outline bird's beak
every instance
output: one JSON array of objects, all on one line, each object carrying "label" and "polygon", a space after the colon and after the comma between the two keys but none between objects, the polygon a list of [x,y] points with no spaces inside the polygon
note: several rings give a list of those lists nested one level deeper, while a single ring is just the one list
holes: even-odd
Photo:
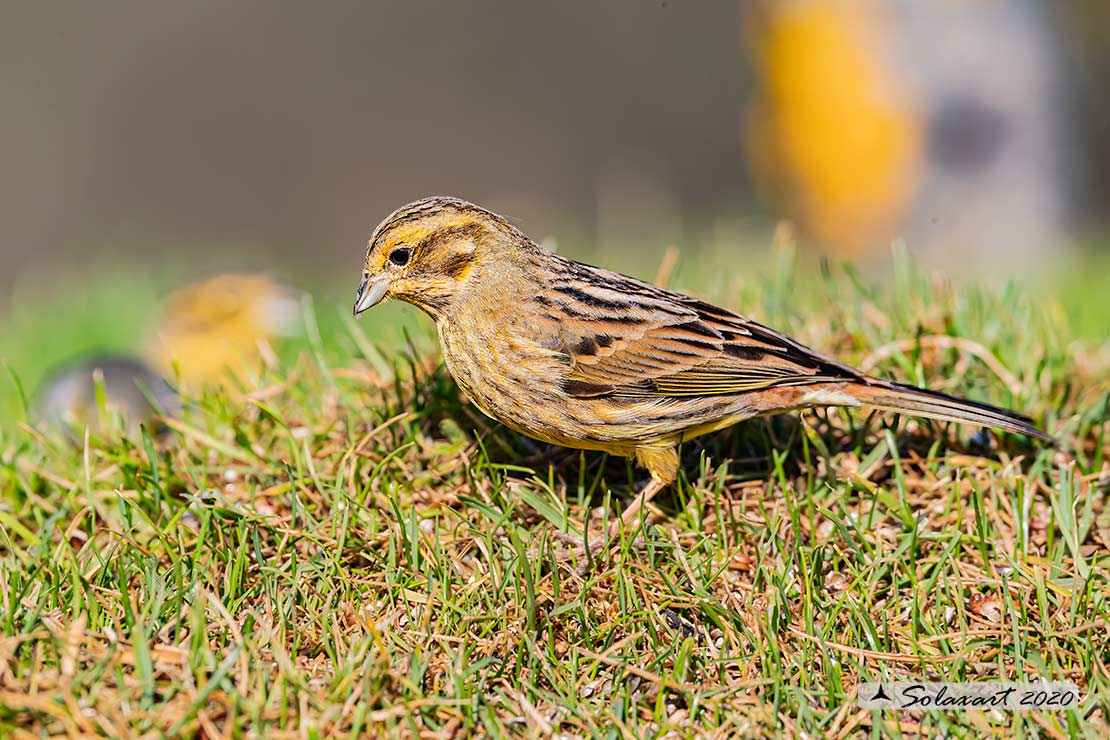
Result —
[{"label": "bird's beak", "polygon": [[380,276],[373,278],[365,276],[359,286],[353,310],[355,316],[381,302],[389,285],[388,281]]}]

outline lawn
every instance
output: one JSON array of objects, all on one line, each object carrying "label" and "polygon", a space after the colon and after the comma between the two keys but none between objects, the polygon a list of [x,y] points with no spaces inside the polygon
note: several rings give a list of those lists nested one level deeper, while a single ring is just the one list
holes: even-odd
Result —
[{"label": "lawn", "polygon": [[[537,444],[492,423],[466,402],[440,364],[428,323],[407,307],[383,307],[353,322],[345,293],[306,304],[307,336],[254,386],[233,385],[191,400],[163,436],[91,435],[79,445],[27,424],[23,401],[35,384],[20,373],[35,361],[20,337],[47,329],[30,309],[0,339],[11,374],[3,379],[10,421],[0,426],[0,736],[92,735],[293,738],[376,736],[790,736],[826,737],[983,736],[1107,737],[1110,733],[1110,515],[1105,502],[1110,481],[1110,345],[1095,330],[1085,340],[1069,307],[1012,286],[955,288],[924,277],[898,258],[890,270],[864,276],[841,268],[800,267],[785,253],[765,267],[708,283],[704,264],[683,265],[671,283],[759,318],[826,352],[884,375],[1023,410],[1059,437],[1059,450],[1008,435],[908,419],[825,410],[749,422],[685,446],[680,484],[658,497],[649,526],[626,533],[584,576],[556,535],[589,531],[592,538],[644,477],[625,461]],[[857,682],[911,677],[953,681],[1059,679],[1080,685],[1083,705],[1067,712],[883,712],[856,708]]]}]

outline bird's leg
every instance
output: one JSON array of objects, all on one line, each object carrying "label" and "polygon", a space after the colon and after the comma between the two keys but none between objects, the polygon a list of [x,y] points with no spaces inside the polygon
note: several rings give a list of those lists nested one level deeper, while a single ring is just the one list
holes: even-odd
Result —
[{"label": "bird's leg", "polygon": [[651,473],[651,480],[633,501],[626,507],[619,522],[613,522],[610,527],[608,539],[612,540],[619,535],[621,526],[628,527],[640,520],[640,511],[659,491],[676,478],[679,460],[676,443],[672,442],[654,445],[646,445],[636,448],[633,453],[635,459]]},{"label": "bird's leg", "polygon": [[584,541],[569,537],[561,538],[576,546],[572,552],[575,557],[584,561],[577,570],[580,575],[584,575],[592,566],[595,558],[620,538],[621,528],[632,528],[640,522],[642,509],[654,496],[668,484],[658,476],[653,475],[651,479],[631,502],[624,509],[620,518],[612,521],[607,529],[607,534],[598,540],[590,543],[588,547]]},{"label": "bird's leg", "polygon": [[611,541],[619,537],[621,528],[631,528],[641,520],[640,513],[643,507],[650,502],[655,495],[665,487],[666,483],[658,477],[653,475],[651,479],[631,502],[624,509],[619,520],[613,520],[608,529],[607,539]]},{"label": "bird's leg", "polygon": [[607,535],[598,542],[593,543],[587,548],[584,542],[564,536],[559,538],[575,545],[574,554],[586,558],[586,569],[592,562],[592,556],[601,553],[608,545],[619,537],[622,527],[630,527],[641,521],[641,512],[645,504],[649,503],[654,496],[676,477],[678,464],[677,448],[673,443],[638,447],[633,453],[638,461],[646,467],[651,474],[651,480],[628,505],[623,511],[620,519],[613,521],[607,529]]}]

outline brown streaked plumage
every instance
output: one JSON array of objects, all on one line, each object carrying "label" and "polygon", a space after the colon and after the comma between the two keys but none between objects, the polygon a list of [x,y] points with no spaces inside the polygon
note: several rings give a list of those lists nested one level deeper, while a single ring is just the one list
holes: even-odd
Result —
[{"label": "brown streaked plumage", "polygon": [[539,247],[500,216],[457,198],[435,197],[413,202],[390,215],[372,232],[355,306],[356,315],[384,299],[394,298],[414,304],[435,319],[447,367],[462,389],[484,413],[524,434],[551,443],[634,457],[649,470],[652,480],[622,516],[627,523],[650,497],[675,478],[678,465],[677,447],[683,441],[755,416],[815,406],[864,406],[939,419],[996,427],[1050,441],[1028,418],[973,401],[870,377],[737,313],[623,275],[563,258]]}]

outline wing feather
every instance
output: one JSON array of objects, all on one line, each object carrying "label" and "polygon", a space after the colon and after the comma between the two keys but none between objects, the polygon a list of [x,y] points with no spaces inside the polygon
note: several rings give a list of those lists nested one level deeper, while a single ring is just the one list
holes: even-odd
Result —
[{"label": "wing feather", "polygon": [[563,385],[569,394],[580,397],[620,396],[678,398],[732,395],[774,387],[860,379],[858,371],[817,353],[771,329],[724,308],[603,270],[570,262],[575,272],[554,281],[543,301],[561,325],[561,349],[571,365]]}]

